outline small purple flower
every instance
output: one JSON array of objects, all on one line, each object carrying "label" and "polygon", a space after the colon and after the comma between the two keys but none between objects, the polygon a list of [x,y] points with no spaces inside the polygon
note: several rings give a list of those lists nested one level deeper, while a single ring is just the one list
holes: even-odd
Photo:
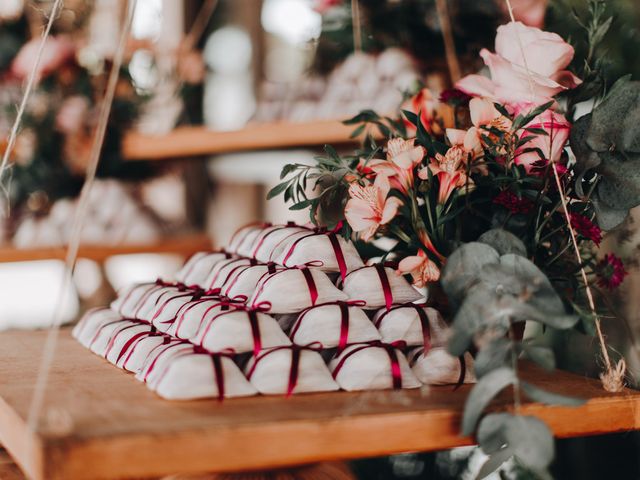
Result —
[{"label": "small purple flower", "polygon": [[597,281],[599,286],[612,290],[618,287],[623,282],[624,278],[628,273],[625,269],[622,260],[614,254],[606,254],[602,260],[597,264],[595,269],[598,279]]},{"label": "small purple flower", "polygon": [[602,239],[602,230],[587,217],[583,215],[575,213],[571,213],[570,215],[572,227],[583,237],[594,242],[598,247]]},{"label": "small purple flower", "polygon": [[509,190],[502,190],[493,200],[494,204],[502,206],[508,210],[513,214],[526,214],[530,212],[534,205],[532,201],[526,198],[520,198],[515,194]]}]

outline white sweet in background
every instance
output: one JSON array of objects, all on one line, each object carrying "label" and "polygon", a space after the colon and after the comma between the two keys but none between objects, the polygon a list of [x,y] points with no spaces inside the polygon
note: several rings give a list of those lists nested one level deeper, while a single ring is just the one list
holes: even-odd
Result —
[{"label": "white sweet in background", "polygon": [[[412,370],[416,376],[423,384],[430,385],[446,385],[458,383],[461,373],[461,366],[460,359],[453,356],[448,353],[445,347],[438,347],[430,349],[425,356],[423,353],[424,349],[420,347],[411,351],[408,355],[409,360],[412,365]],[[464,383],[476,383],[473,367],[473,358],[468,352],[464,354],[465,372]]]},{"label": "white sweet in background", "polygon": [[211,271],[216,264],[222,261],[229,259],[229,254],[216,252],[212,253],[206,252],[198,252],[189,259],[182,268],[176,274],[176,280],[187,285],[196,285],[203,287]]},{"label": "white sweet in background", "polygon": [[415,71],[415,66],[412,57],[405,51],[399,48],[392,47],[385,50],[378,55],[376,62],[376,72],[380,78],[392,78],[397,75],[398,72],[409,71]]},{"label": "white sweet in background", "polygon": [[262,279],[258,285],[256,291],[249,304],[253,305],[266,304],[270,305],[270,312],[279,314],[284,313],[295,313],[314,305],[348,299],[347,295],[336,288],[324,272],[314,268],[306,269],[292,268],[277,272]]},{"label": "white sweet in background", "polygon": [[[295,344],[304,345],[314,342],[319,342],[323,348],[333,348],[339,346],[341,335],[342,314],[340,305],[335,304],[316,306],[302,312],[291,328],[290,336]],[[355,306],[346,306],[347,325],[347,343],[356,343],[372,341],[381,339],[380,334],[363,311]]]},{"label": "white sweet in background", "polygon": [[[366,301],[365,309],[376,309],[386,306],[385,290],[376,266],[367,266],[349,273],[344,281],[343,290],[350,299]],[[409,284],[405,278],[396,274],[392,268],[383,267],[383,275],[387,280],[389,285],[391,297],[391,303],[395,304],[418,301],[421,297],[421,294]]]},{"label": "white sweet in background", "polygon": [[[252,385],[262,394],[285,394],[289,391],[291,370],[294,366],[292,360],[294,351],[289,348],[278,349],[266,351],[250,361],[245,371]],[[340,389],[332,377],[320,354],[314,351],[304,349],[298,352],[300,357],[297,367],[297,380],[291,393],[334,391]]]},{"label": "white sweet in background", "polygon": [[[185,355],[176,356],[169,360],[161,375],[148,384],[161,397],[170,400],[184,400],[217,397],[228,398],[250,396],[257,394],[256,390],[246,379],[240,370],[231,359],[223,356],[219,358],[220,372],[215,369],[212,356],[205,353],[194,353]],[[223,385],[223,391],[219,392],[218,381]],[[221,374],[221,379],[217,378],[217,374]]]},{"label": "white sweet in background", "polygon": [[[364,349],[362,345],[353,345],[348,347],[337,357],[330,362],[330,367],[340,387],[348,391],[389,389],[394,388],[394,381],[392,371],[392,361],[389,354],[385,348],[377,346],[368,346]],[[421,384],[412,371],[406,358],[400,350],[394,349],[395,354],[400,368],[401,388],[419,388]],[[336,368],[341,365],[337,373]]]},{"label": "white sweet in background", "polygon": [[[163,234],[157,221],[139,205],[126,187],[114,180],[99,180],[94,184],[88,200],[86,217],[80,238],[82,244],[93,245],[146,244],[156,242]],[[19,224],[13,239],[14,245],[18,248],[29,248],[62,246],[69,242],[77,207],[78,199],[64,199],[56,200],[47,216],[40,218],[26,217]]]},{"label": "white sweet in background", "polygon": [[428,324],[431,346],[434,347],[444,346],[448,338],[448,326],[438,311],[429,307],[395,306],[389,311],[384,308],[377,311],[373,318],[373,322],[377,327],[381,335],[384,342],[390,343],[398,341],[404,341],[408,346],[423,345],[424,341],[422,321],[419,314],[418,309],[422,309],[427,320]]}]

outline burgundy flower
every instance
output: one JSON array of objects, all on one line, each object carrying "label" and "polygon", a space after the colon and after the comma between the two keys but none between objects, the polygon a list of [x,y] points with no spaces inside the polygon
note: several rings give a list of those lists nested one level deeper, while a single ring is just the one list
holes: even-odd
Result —
[{"label": "burgundy flower", "polygon": [[461,90],[454,88],[443,90],[440,95],[439,100],[442,103],[452,104],[458,106],[462,106],[468,104],[472,97]]},{"label": "burgundy flower", "polygon": [[628,273],[625,269],[622,260],[613,254],[606,254],[602,260],[597,264],[595,269],[598,279],[597,281],[599,286],[612,290],[618,287],[623,282],[624,278]]},{"label": "burgundy flower", "polygon": [[587,217],[583,215],[575,213],[571,213],[570,215],[572,227],[583,237],[594,242],[595,244],[599,246],[602,239],[602,230]]},{"label": "burgundy flower", "polygon": [[520,198],[515,194],[509,190],[502,190],[493,200],[494,204],[502,206],[508,210],[513,214],[526,214],[530,212],[534,205],[532,201],[526,198]]}]

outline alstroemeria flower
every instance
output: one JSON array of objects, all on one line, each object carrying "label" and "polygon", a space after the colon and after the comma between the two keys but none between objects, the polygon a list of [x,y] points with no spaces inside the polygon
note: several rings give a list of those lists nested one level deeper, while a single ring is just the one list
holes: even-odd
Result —
[{"label": "alstroemeria flower", "polygon": [[[520,139],[530,138],[530,140],[517,149],[515,153],[515,163],[518,165],[523,165],[529,174],[538,167],[544,168],[549,161],[556,163],[560,160],[571,129],[571,125],[564,116],[551,110],[547,110],[532,120],[526,127],[545,130],[547,135],[533,133],[523,130],[520,133]],[[543,157],[539,156],[541,151]],[[529,149],[537,149],[532,151]]]},{"label": "alstroemeria flower", "polygon": [[[498,139],[497,136],[488,130],[495,129],[509,135],[512,125],[511,120],[498,111],[492,101],[486,98],[473,98],[469,104],[470,114],[473,126],[465,134],[462,143],[465,149],[479,155],[486,143],[483,137],[489,137],[496,143]],[[452,131],[455,141],[451,140],[453,144],[460,144],[460,140],[461,134],[456,131]],[[505,152],[498,152],[504,154]]]},{"label": "alstroemeria flower", "polygon": [[[432,132],[432,127],[435,116],[435,111],[438,104],[438,99],[434,97],[430,90],[427,88],[423,88],[415,95],[404,102],[401,106],[401,110],[408,111],[420,116],[419,120],[428,132]],[[402,117],[408,136],[412,137],[416,135],[417,129],[415,125],[405,118],[404,113]]]},{"label": "alstroemeria flower", "polygon": [[421,146],[416,146],[413,139],[405,140],[401,138],[392,138],[387,144],[387,160],[371,160],[368,165],[376,174],[388,176],[392,187],[406,194],[408,190],[412,188],[414,184],[414,175],[413,171],[416,166],[420,164],[426,153],[425,149]]},{"label": "alstroemeria flower", "polygon": [[373,184],[363,186],[356,182],[352,183],[349,188],[349,192],[350,198],[347,202],[345,209],[345,218],[354,231],[360,233],[361,238],[366,242],[374,236],[380,225],[388,224],[396,215],[399,207],[402,203],[401,200],[395,197],[386,198],[391,188],[388,179],[385,175],[378,175]]},{"label": "alstroemeria flower", "polygon": [[[420,249],[416,256],[409,256],[400,261],[398,266],[397,275],[411,274],[413,281],[413,285],[420,288],[431,282],[437,281],[440,277],[440,270],[434,261],[430,259],[423,249]],[[425,247],[431,251],[442,260],[445,258],[436,250],[426,232],[422,231],[419,234],[420,240]]]},{"label": "alstroemeria flower", "polygon": [[[48,37],[45,43],[37,70],[36,75],[38,79],[45,77],[51,74],[67,62],[71,60],[75,54],[75,46],[71,39],[63,35]],[[13,60],[11,66],[11,72],[19,79],[23,80],[27,78],[35,65],[41,40],[40,38],[34,38],[22,46],[22,47]]]},{"label": "alstroemeria flower", "polygon": [[464,148],[458,145],[452,147],[443,155],[438,153],[435,158],[432,158],[429,166],[424,168],[418,172],[419,177],[425,180],[429,178],[429,169],[439,182],[439,187],[438,204],[445,204],[453,191],[469,182],[470,185],[473,182],[468,177],[466,173],[466,166],[468,154]]},{"label": "alstroemeria flower", "polygon": [[469,75],[457,82],[456,87],[469,95],[487,97],[510,106],[516,106],[524,100],[537,105],[548,102],[561,91],[574,88],[582,81],[566,69],[574,55],[574,49],[557,34],[526,26],[520,22],[511,22],[499,27],[495,43],[496,54],[484,49],[479,53],[490,71],[491,79],[478,75]]}]

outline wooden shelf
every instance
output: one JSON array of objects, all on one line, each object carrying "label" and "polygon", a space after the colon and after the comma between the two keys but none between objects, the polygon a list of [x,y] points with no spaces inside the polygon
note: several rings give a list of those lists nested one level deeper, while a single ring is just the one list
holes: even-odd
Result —
[{"label": "wooden shelf", "polygon": [[[414,451],[431,451],[472,444],[473,439],[459,437],[460,412],[470,387],[465,386],[454,392],[450,387],[435,387],[427,391],[386,391],[382,392],[307,394],[290,397],[256,397],[239,399],[172,402],[162,400],[131,376],[91,353],[72,339],[68,330],[62,330],[50,375],[42,418],[46,419],[32,433],[25,424],[45,338],[47,332],[5,332],[0,337],[0,441],[30,478],[37,480],[149,477],[180,474],[262,469],[331,460],[356,458]],[[556,392],[580,396],[588,400],[584,405],[574,408],[525,403],[521,413],[536,415],[545,421],[559,438],[640,429],[640,393],[629,390],[616,394],[606,393],[597,381],[562,372],[551,375],[524,363],[521,372],[528,381]],[[510,396],[506,394],[496,401],[496,408],[512,402]]]},{"label": "wooden shelf", "polygon": [[129,160],[159,160],[255,150],[317,146],[327,144],[333,145],[355,143],[357,141],[349,138],[355,127],[351,125],[345,125],[336,120],[301,123],[285,122],[258,124],[251,125],[241,130],[220,132],[210,130],[204,127],[180,127],[165,135],[159,136],[145,135],[138,133],[130,133],[123,139],[123,156]]},{"label": "wooden shelf", "polygon": [[[172,253],[189,256],[198,251],[211,249],[211,239],[205,234],[192,234],[168,238],[157,243],[113,246],[82,246],[77,257],[89,259],[99,262],[104,262],[107,258],[117,255],[149,253]],[[66,249],[61,247],[47,248],[20,249],[10,246],[0,246],[0,263],[9,262],[17,262],[54,259],[65,259]]]}]

